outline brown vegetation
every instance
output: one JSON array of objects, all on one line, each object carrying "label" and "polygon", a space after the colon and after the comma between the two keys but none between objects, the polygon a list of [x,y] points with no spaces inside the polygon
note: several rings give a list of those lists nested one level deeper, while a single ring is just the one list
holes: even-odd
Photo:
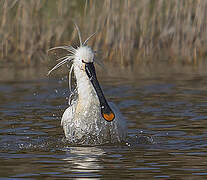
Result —
[{"label": "brown vegetation", "polygon": [[53,46],[71,44],[76,39],[76,32],[74,31],[73,20],[75,20],[79,26],[84,38],[97,30],[97,35],[89,42],[96,50],[101,50],[103,58],[114,63],[118,63],[122,65],[145,64],[152,62],[158,63],[161,62],[178,62],[194,64],[201,63],[206,56],[207,46],[207,0],[175,0],[171,1],[161,0],[105,0],[101,1],[97,0],[69,0],[52,0],[48,1],[36,0],[0,0],[0,61],[7,61],[16,62],[19,64],[40,64],[47,61],[47,50]]}]

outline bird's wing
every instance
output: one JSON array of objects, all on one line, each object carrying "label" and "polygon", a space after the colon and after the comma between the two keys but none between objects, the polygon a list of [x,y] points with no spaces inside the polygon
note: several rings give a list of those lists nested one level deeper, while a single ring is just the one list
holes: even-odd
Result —
[{"label": "bird's wing", "polygon": [[62,116],[61,123],[62,126],[65,126],[66,124],[70,124],[72,120],[74,117],[75,112],[75,108],[76,104],[72,104],[72,105],[68,107],[65,111]]}]

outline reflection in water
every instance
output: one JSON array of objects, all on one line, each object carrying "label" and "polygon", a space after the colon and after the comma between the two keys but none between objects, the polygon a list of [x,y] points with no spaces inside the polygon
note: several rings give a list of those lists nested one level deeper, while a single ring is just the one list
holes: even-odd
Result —
[{"label": "reflection in water", "polygon": [[69,172],[76,173],[81,172],[79,173],[85,176],[83,177],[92,177],[99,176],[98,173],[103,167],[100,163],[100,158],[104,153],[103,149],[96,147],[71,147],[66,151],[67,157],[63,159],[67,162],[66,166],[64,167],[64,171]]}]

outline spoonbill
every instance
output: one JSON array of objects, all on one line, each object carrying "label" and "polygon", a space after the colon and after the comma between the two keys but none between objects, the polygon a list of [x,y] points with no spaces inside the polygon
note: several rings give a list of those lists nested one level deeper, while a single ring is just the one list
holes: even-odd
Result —
[{"label": "spoonbill", "polygon": [[[94,65],[95,59],[95,53],[90,46],[87,45],[88,40],[96,34],[94,33],[90,36],[82,43],[81,34],[78,25],[74,24],[78,34],[80,43],[79,47],[75,48],[71,46],[62,46],[51,48],[49,51],[56,49],[65,49],[68,53],[67,55],[59,59],[61,61],[51,69],[48,73],[49,74],[54,70],[66,63],[71,63],[69,74],[69,87],[71,94],[76,94],[78,98],[74,99],[70,99],[69,107],[65,111],[62,116],[61,123],[67,140],[72,143],[79,144],[94,144],[117,143],[124,142],[126,138],[126,131],[127,131],[125,118],[122,115],[117,106],[113,103],[107,101],[104,95],[97,78],[95,69]],[[71,85],[72,81],[71,80],[72,73],[73,71],[76,82],[76,86],[75,90],[72,90]]]}]

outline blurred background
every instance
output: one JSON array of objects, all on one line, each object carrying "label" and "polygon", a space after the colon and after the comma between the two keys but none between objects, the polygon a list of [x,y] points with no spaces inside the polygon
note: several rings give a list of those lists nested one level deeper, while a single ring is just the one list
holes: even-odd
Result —
[{"label": "blurred background", "polygon": [[[33,179],[54,179],[71,178],[118,179],[194,179],[198,180],[207,179],[207,116],[207,68],[206,64],[207,52],[207,0],[0,0],[0,163],[0,179],[18,179],[22,178]],[[97,52],[98,57],[103,63],[106,68],[96,68],[98,78],[107,100],[115,103],[127,120],[128,132],[126,143],[91,147],[71,145],[64,141],[64,133],[60,123],[63,112],[68,106],[68,98],[71,93],[68,88],[68,67],[64,66],[47,76],[48,71],[57,63],[57,58],[63,55],[64,51],[55,51],[48,53],[48,49],[56,46],[71,45],[75,47],[79,45],[77,33],[74,27],[74,20],[79,27],[82,34],[82,39],[85,39],[97,31],[96,35],[89,41],[89,45]]]},{"label": "blurred background", "polygon": [[77,35],[74,27],[73,20],[77,23],[82,33],[83,39],[87,38],[91,34],[97,30],[96,36],[88,43],[95,49],[101,52],[101,58],[105,61],[111,62],[123,66],[145,65],[149,64],[158,63],[176,64],[197,66],[203,64],[207,54],[207,1],[200,0],[196,1],[192,0],[176,0],[172,1],[158,0],[113,0],[104,0],[100,1],[96,0],[34,0],[0,0],[0,66],[7,66],[10,64],[17,66],[38,66],[44,64],[48,64],[50,58],[47,55],[47,50],[52,47],[60,45],[69,45],[77,42]]}]

